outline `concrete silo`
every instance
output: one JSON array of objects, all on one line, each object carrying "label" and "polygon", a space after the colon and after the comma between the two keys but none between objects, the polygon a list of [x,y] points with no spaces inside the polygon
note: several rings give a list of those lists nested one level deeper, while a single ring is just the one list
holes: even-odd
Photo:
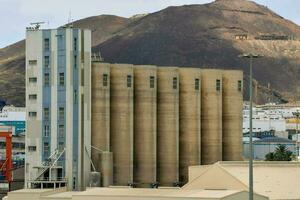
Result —
[{"label": "concrete silo", "polygon": [[179,68],[179,76],[180,80],[179,85],[179,162],[180,166],[179,170],[180,174],[180,182],[187,183],[188,179],[188,167],[194,165],[200,165],[201,161],[201,84],[201,78],[200,69],[194,68]]},{"label": "concrete silo", "polygon": [[[110,64],[97,62],[92,62],[92,67],[91,80],[92,84],[91,88],[92,92],[92,116],[91,129],[92,127],[91,136],[91,145],[96,148],[92,148],[92,160],[96,167],[97,171],[101,172],[102,182],[106,186],[111,185],[113,181],[109,181],[112,179],[112,160],[106,159],[102,159],[102,157],[108,157],[102,155],[104,151],[108,156],[110,149]],[[110,168],[106,166],[111,166]]]},{"label": "concrete silo", "polygon": [[243,117],[242,119],[243,97],[243,72],[236,70],[223,70],[223,103],[222,108],[223,122],[222,126],[223,132],[223,139],[222,137],[223,145],[223,160],[228,161],[237,161],[242,160],[242,123]]},{"label": "concrete silo", "polygon": [[111,145],[111,150],[113,153],[113,157],[114,185],[127,185],[133,183],[133,102],[134,82],[133,65],[121,64],[112,64],[111,67],[110,87],[111,89],[110,94],[111,99],[110,106],[110,131],[111,135],[110,139]]},{"label": "concrete silo", "polygon": [[202,95],[201,104],[201,164],[205,165],[214,163],[222,160],[222,71],[214,69],[202,69],[201,72],[201,97]]},{"label": "concrete silo", "polygon": [[157,117],[156,119],[157,111],[157,102],[156,104],[157,96],[157,85],[156,66],[135,66],[134,69],[134,137],[134,181],[138,187],[150,187],[152,183],[156,183],[156,165],[157,153],[156,155],[157,132],[156,128],[157,124]]},{"label": "concrete silo", "polygon": [[158,158],[157,169],[157,179],[160,186],[172,186],[173,184],[178,182],[179,158],[179,79],[178,68],[172,67],[162,67],[157,69],[157,138],[157,154]]}]

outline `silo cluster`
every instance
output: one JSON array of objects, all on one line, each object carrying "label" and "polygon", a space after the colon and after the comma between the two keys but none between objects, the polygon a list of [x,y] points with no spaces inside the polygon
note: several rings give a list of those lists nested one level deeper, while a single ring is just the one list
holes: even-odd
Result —
[{"label": "silo cluster", "polygon": [[93,61],[92,68],[92,158],[97,170],[101,172],[102,180],[102,186],[124,186],[147,187],[170,186],[180,186],[188,181],[188,167],[193,165],[208,164],[224,160],[242,160],[242,86],[243,75],[242,71],[175,67],[142,66],[123,64],[110,64]]}]

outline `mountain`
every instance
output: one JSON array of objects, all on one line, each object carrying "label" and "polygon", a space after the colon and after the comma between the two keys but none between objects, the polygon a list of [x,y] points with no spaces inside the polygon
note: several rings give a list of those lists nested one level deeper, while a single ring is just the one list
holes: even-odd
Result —
[{"label": "mountain", "polygon": [[[245,73],[245,86],[248,82],[249,60],[237,57],[243,53],[252,52],[264,55],[265,56],[254,61],[255,93],[255,99],[259,104],[272,100],[280,102],[287,100],[299,99],[298,91],[300,91],[299,83],[300,71],[299,67],[300,61],[300,27],[278,15],[264,6],[259,5],[251,1],[241,0],[217,0],[212,3],[201,5],[187,5],[167,8],[158,12],[131,18],[123,18],[115,16],[105,15],[91,17],[74,22],[75,27],[92,29],[93,38],[93,52],[101,52],[105,62],[143,64],[152,64],[166,66],[187,66],[206,67],[226,69],[242,69]],[[2,94],[1,98],[7,99],[9,103],[20,105],[24,104],[24,65],[24,42],[20,42],[0,50],[0,79],[5,86],[0,85],[0,90]],[[8,76],[10,74],[19,72],[20,76]],[[10,89],[14,85],[17,92]],[[246,89],[245,96],[246,100],[248,94]]]}]

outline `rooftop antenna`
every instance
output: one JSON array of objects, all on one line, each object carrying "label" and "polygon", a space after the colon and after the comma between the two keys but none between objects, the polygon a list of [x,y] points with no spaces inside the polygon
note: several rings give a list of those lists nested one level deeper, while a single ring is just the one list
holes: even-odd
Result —
[{"label": "rooftop antenna", "polygon": [[44,22],[33,22],[35,23],[30,23],[30,25],[35,25],[34,29],[37,30],[42,26],[40,25],[46,23]]},{"label": "rooftop antenna", "polygon": [[71,10],[69,12],[68,21],[68,25],[69,27],[73,27],[73,21],[72,17]]}]

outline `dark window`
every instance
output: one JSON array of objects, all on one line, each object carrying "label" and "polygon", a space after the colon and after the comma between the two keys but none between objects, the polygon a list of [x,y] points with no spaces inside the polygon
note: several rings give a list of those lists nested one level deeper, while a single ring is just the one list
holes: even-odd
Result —
[{"label": "dark window", "polygon": [[64,120],[65,114],[64,107],[59,107],[59,118],[60,120]]},{"label": "dark window", "polygon": [[221,82],[218,78],[216,81],[216,90],[219,91],[221,90]]},{"label": "dark window", "polygon": [[44,59],[44,63],[46,68],[48,68],[50,64],[50,60],[49,56],[45,56]]},{"label": "dark window", "polygon": [[30,83],[36,83],[37,82],[37,78],[35,77],[30,77],[29,80]]},{"label": "dark window", "polygon": [[36,151],[36,146],[28,146],[28,151]]},{"label": "dark window", "polygon": [[241,93],[242,89],[242,81],[240,80],[238,80],[238,91],[240,91]]},{"label": "dark window", "polygon": [[64,149],[64,142],[59,142],[58,148],[59,152],[62,152]]},{"label": "dark window", "polygon": [[64,73],[59,73],[59,84],[60,86],[64,86],[65,82],[64,75]]},{"label": "dark window", "polygon": [[29,99],[32,100],[36,100],[37,99],[37,95],[35,94],[29,94]]},{"label": "dark window", "polygon": [[49,73],[45,73],[44,76],[44,84],[45,86],[49,86],[50,82],[50,80]]},{"label": "dark window", "polygon": [[154,88],[155,86],[155,77],[154,76],[150,76],[150,88]]},{"label": "dark window", "polygon": [[74,103],[77,103],[78,99],[78,96],[76,88],[74,91]]},{"label": "dark window", "polygon": [[47,39],[44,39],[44,49],[45,51],[49,51],[50,49],[50,42],[49,38],[45,38]]},{"label": "dark window", "polygon": [[77,38],[74,38],[73,44],[74,50],[75,51],[77,51]]},{"label": "dark window", "polygon": [[64,125],[59,125],[59,137],[64,137]]},{"label": "dark window", "polygon": [[127,75],[127,86],[129,89],[132,85],[132,76],[131,75]]},{"label": "dark window", "polygon": [[44,137],[50,137],[50,129],[49,125],[45,125],[44,128]]},{"label": "dark window", "polygon": [[77,66],[77,57],[78,56],[74,55],[74,67],[76,70]]},{"label": "dark window", "polygon": [[44,145],[44,155],[45,157],[49,157],[49,153],[50,147],[48,142],[45,142]]},{"label": "dark window", "polygon": [[37,112],[30,112],[28,113],[29,117],[36,117],[37,116]]},{"label": "dark window", "polygon": [[178,85],[177,81],[177,77],[173,77],[173,89],[177,89],[177,85]]},{"label": "dark window", "polygon": [[29,61],[29,65],[36,65],[37,64],[37,60],[29,60],[28,63]]},{"label": "dark window", "polygon": [[195,90],[199,90],[200,88],[200,83],[199,79],[195,79]]},{"label": "dark window", "polygon": [[108,74],[103,74],[103,86],[108,86]]},{"label": "dark window", "polygon": [[50,114],[49,116],[50,112],[49,114],[49,108],[44,108],[44,120],[49,120],[50,118]]}]

